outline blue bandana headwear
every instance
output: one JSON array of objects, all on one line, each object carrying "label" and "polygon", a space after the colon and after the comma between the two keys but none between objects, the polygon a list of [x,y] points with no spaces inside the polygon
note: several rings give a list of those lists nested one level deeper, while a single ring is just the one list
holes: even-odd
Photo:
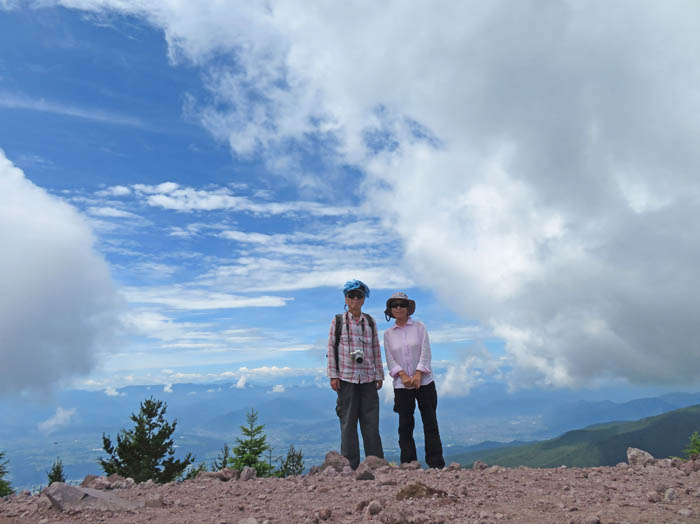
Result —
[{"label": "blue bandana headwear", "polygon": [[370,290],[366,284],[359,280],[354,279],[345,283],[343,290],[344,295],[346,295],[351,291],[356,289],[362,291],[366,297],[370,297]]}]

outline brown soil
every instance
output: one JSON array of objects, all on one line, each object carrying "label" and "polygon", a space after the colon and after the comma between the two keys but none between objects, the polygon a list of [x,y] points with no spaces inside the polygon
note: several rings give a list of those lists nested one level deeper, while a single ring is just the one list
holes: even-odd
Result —
[{"label": "brown soil", "polygon": [[167,524],[186,523],[241,524],[329,522],[336,523],[380,522],[385,524],[472,523],[554,523],[649,524],[700,523],[700,472],[671,466],[668,461],[655,461],[644,467],[621,464],[615,467],[538,469],[524,468],[508,469],[495,466],[485,469],[405,470],[388,465],[374,471],[374,480],[355,480],[355,473],[332,471],[284,479],[277,478],[223,481],[209,478],[162,485],[140,485],[127,489],[112,489],[109,493],[125,500],[159,506],[123,511],[86,509],[58,511],[44,495],[17,494],[0,500],[0,524],[97,523],[138,523]]}]

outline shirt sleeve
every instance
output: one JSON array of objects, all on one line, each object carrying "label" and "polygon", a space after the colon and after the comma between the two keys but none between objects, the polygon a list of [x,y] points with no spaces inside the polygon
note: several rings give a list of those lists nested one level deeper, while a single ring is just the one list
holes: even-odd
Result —
[{"label": "shirt sleeve", "polygon": [[390,376],[395,378],[399,373],[402,369],[393,354],[393,350],[392,348],[390,330],[386,330],[384,333],[384,346],[387,364],[389,371]]},{"label": "shirt sleeve", "polygon": [[335,316],[331,323],[328,341],[327,354],[327,376],[330,378],[339,378],[338,374],[338,370],[336,362],[335,349],[335,335],[336,321]]},{"label": "shirt sleeve", "polygon": [[375,364],[375,380],[380,381],[384,381],[384,372],[381,353],[381,349],[378,337],[376,322],[373,331],[372,347],[374,356]]},{"label": "shirt sleeve", "polygon": [[422,337],[420,349],[420,355],[418,363],[416,369],[424,373],[432,373],[431,368],[431,351],[428,334],[427,330],[423,324],[421,324],[422,332]]}]

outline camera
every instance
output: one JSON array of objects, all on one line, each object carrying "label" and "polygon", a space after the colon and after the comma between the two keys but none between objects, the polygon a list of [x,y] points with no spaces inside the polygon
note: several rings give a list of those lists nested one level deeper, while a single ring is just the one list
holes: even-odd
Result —
[{"label": "camera", "polygon": [[363,362],[364,358],[364,351],[361,349],[357,349],[355,350],[350,352],[350,355],[355,362],[359,364]]}]

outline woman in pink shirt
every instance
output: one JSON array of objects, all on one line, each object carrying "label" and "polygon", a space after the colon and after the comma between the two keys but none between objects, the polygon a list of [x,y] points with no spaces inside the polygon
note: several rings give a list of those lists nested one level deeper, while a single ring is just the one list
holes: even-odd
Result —
[{"label": "woman in pink shirt", "polygon": [[417,401],[423,423],[425,443],[425,459],[428,466],[434,468],[441,468],[445,465],[436,414],[437,402],[437,394],[431,369],[431,352],[427,330],[421,322],[410,319],[415,310],[415,301],[408,298],[406,293],[395,293],[387,300],[385,314],[387,320],[394,318],[396,323],[384,332],[384,348],[390,375],[393,379],[394,395],[394,410],[399,416],[399,442],[401,453],[400,459],[401,463],[416,461],[417,456],[413,432],[415,424],[414,418],[415,406]]}]

